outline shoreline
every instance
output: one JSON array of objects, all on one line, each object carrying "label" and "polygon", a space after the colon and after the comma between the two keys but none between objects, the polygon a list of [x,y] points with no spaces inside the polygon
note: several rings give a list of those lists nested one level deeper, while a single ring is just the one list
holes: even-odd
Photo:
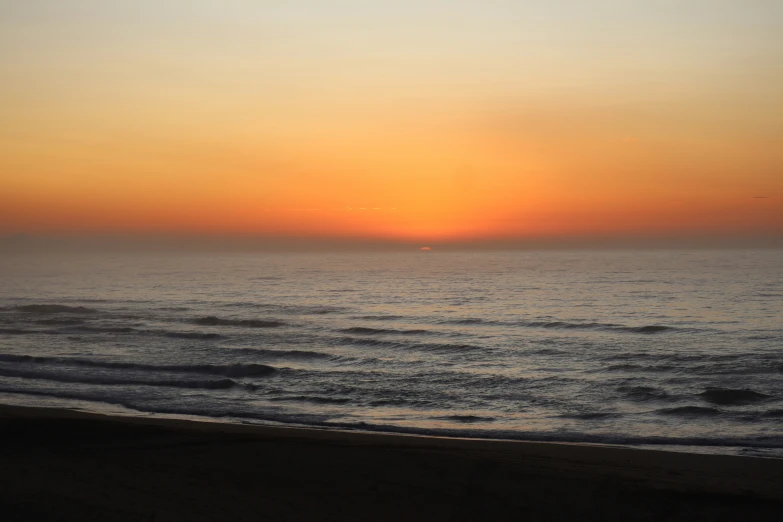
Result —
[{"label": "shoreline", "polygon": [[[173,413],[139,410],[110,402],[108,406],[116,406],[114,410],[103,411],[91,409],[89,405],[82,407],[78,405],[39,405],[33,406],[21,405],[21,401],[3,402],[5,397],[0,397],[0,408],[28,408],[58,412],[68,415],[96,415],[101,417],[185,422],[277,429],[301,430],[321,432],[343,432],[347,434],[365,434],[457,440],[467,440],[604,447],[642,451],[695,454],[736,456],[741,457],[783,459],[783,448],[738,442],[728,444],[710,443],[688,439],[670,440],[665,437],[627,440],[623,438],[612,440],[602,440],[589,434],[583,436],[590,440],[581,440],[577,435],[553,437],[536,433],[519,435],[504,431],[492,436],[492,432],[481,430],[470,430],[469,425],[464,428],[422,428],[388,425],[328,424],[312,425],[253,417],[247,418],[226,416],[222,417],[183,413]],[[12,395],[16,392],[3,392]]]},{"label": "shoreline", "polygon": [[314,520],[471,520],[493,515],[503,520],[525,511],[535,520],[557,520],[569,518],[643,520],[666,518],[673,520],[774,520],[783,506],[783,459],[663,451],[588,444],[477,439],[253,425],[152,417],[124,417],[62,409],[0,405],[4,470],[0,477],[0,508],[14,520],[50,520],[55,512],[61,521],[97,518],[112,520],[158,520],[219,520],[221,510],[225,519]]}]

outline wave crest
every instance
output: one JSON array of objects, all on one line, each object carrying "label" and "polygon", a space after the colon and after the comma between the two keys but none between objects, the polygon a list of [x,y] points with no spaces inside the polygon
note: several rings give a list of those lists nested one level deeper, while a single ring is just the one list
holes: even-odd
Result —
[{"label": "wave crest", "polygon": [[209,364],[193,365],[157,365],[125,362],[103,361],[87,359],[64,357],[37,357],[21,355],[0,354],[0,362],[24,363],[33,364],[52,364],[66,366],[75,366],[93,368],[118,369],[160,372],[187,373],[192,373],[238,377],[262,376],[269,375],[278,371],[274,367],[261,364],[244,364],[222,365]]},{"label": "wave crest", "polygon": [[251,328],[271,328],[283,326],[287,323],[275,320],[251,320],[229,319],[225,319],[212,316],[207,316],[193,320],[194,324],[205,326],[235,326]]},{"label": "wave crest", "polygon": [[493,417],[488,417],[473,415],[449,415],[451,416],[434,417],[439,420],[444,420],[467,424],[482,422],[494,422],[496,419]]},{"label": "wave crest", "polygon": [[31,370],[17,370],[0,368],[0,375],[7,377],[12,377],[28,379],[36,379],[68,383],[107,385],[136,385],[204,389],[226,389],[234,387],[238,384],[231,379],[184,380],[180,379],[150,379],[130,377],[115,377],[103,375],[82,375],[71,373],[61,373]]},{"label": "wave crest", "polygon": [[657,410],[657,413],[665,415],[701,416],[707,416],[721,414],[720,410],[714,408],[697,406],[685,406],[681,407],[669,408]]},{"label": "wave crest", "polygon": [[97,313],[97,310],[81,306],[70,306],[54,304],[33,304],[31,305],[24,305],[16,306],[15,309],[24,313],[39,314],[53,314],[62,313],[85,314],[92,314]]},{"label": "wave crest", "polygon": [[340,330],[337,331],[341,333],[364,335],[377,335],[386,334],[409,335],[422,335],[431,333],[430,331],[422,329],[401,330],[395,329],[383,329],[364,327],[354,327]]}]

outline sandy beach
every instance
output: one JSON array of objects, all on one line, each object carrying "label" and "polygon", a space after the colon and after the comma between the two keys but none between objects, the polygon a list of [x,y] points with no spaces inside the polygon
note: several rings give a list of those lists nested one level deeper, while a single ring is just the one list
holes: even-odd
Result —
[{"label": "sandy beach", "polygon": [[3,472],[0,476],[0,509],[4,520],[145,520],[417,520],[440,521],[475,520],[778,520],[783,504],[783,460],[746,457],[689,454],[594,446],[435,438],[197,422],[155,418],[112,417],[64,410],[2,406],[0,412]]}]

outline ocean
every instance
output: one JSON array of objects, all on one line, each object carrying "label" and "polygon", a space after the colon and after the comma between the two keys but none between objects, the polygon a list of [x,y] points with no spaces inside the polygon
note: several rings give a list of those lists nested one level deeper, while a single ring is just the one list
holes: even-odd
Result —
[{"label": "ocean", "polygon": [[4,255],[0,260],[0,403],[60,407],[123,415],[154,415],[224,421],[442,436],[606,444],[685,451],[783,457],[783,251],[609,251],[464,253],[414,250],[406,253],[274,254],[269,253]]}]

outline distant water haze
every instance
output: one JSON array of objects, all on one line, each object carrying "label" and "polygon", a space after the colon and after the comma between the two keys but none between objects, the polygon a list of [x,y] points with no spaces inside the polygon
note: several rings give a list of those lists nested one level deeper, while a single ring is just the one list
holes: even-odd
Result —
[{"label": "distant water haze", "polygon": [[494,238],[477,238],[458,240],[395,240],[369,237],[269,236],[253,234],[186,234],[182,233],[152,234],[26,234],[22,233],[0,236],[0,252],[36,255],[56,255],[89,252],[120,253],[124,254],[166,252],[196,253],[201,252],[221,253],[244,252],[312,253],[321,252],[409,252],[417,250],[424,252],[562,251],[621,250],[646,251],[650,250],[739,249],[783,249],[783,232],[762,234],[707,233],[693,234],[651,234],[613,235],[587,234],[576,236],[557,236]]}]

